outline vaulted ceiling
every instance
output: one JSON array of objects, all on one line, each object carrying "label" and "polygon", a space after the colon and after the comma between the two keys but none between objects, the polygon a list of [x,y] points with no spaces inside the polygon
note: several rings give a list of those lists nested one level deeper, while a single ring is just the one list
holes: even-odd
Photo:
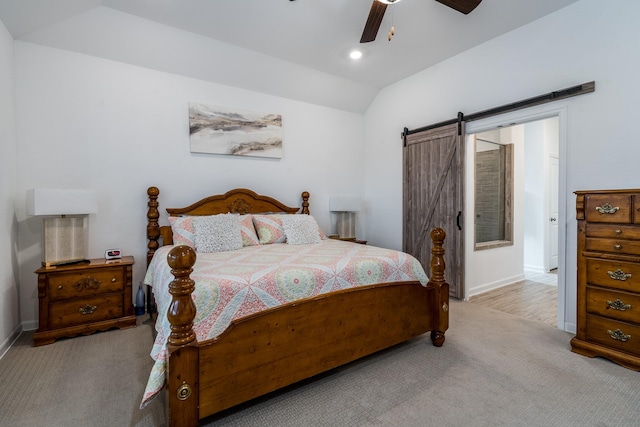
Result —
[{"label": "vaulted ceiling", "polygon": [[[369,43],[359,43],[372,0],[128,0],[0,0],[0,18],[15,39],[20,39],[48,26],[60,23],[99,7],[109,8],[241,47],[379,89],[502,34],[531,22],[568,5],[578,0],[483,0],[477,8],[468,15],[462,14],[434,0],[402,0],[387,8],[377,39]],[[362,49],[363,57],[356,61],[349,59],[349,53],[356,48]],[[385,36],[392,24],[396,33],[390,42]]]}]

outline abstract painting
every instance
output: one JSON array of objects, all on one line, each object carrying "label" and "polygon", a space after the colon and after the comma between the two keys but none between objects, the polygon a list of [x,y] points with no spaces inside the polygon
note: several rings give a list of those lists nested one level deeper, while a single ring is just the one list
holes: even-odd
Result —
[{"label": "abstract painting", "polygon": [[263,157],[276,158],[282,158],[282,115],[255,112],[207,105],[190,101],[189,106],[190,148],[191,152]]}]

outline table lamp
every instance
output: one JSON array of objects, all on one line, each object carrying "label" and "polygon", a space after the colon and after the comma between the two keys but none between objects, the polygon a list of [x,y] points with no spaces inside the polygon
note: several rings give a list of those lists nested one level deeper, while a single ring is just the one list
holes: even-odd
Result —
[{"label": "table lamp", "polygon": [[27,193],[27,214],[35,216],[43,216],[43,248],[42,265],[48,267],[84,262],[87,261],[87,247],[88,237],[86,219],[88,214],[97,213],[97,196],[95,190],[47,189],[29,189]]},{"label": "table lamp", "polygon": [[340,239],[355,239],[355,213],[361,209],[361,201],[360,197],[350,196],[335,196],[330,198],[330,212],[337,212],[337,220],[336,225],[338,234]]}]

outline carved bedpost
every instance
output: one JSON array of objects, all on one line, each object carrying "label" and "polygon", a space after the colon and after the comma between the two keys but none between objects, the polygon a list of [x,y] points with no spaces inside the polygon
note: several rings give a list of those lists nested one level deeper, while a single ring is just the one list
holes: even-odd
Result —
[{"label": "carved bedpost", "polygon": [[196,307],[191,295],[195,288],[195,283],[190,277],[197,256],[194,249],[184,244],[173,248],[167,256],[168,263],[175,278],[169,285],[169,292],[173,296],[167,312],[167,317],[170,323],[171,333],[167,340],[169,356],[169,361],[167,372],[168,425],[174,427],[189,427],[198,425],[199,413],[198,409],[199,399],[199,353],[196,335],[193,329],[193,323],[196,313]]},{"label": "carved bedpost", "polygon": [[444,230],[440,228],[436,228],[431,231],[431,238],[433,242],[432,251],[432,256],[430,264],[431,272],[428,287],[433,288],[433,296],[431,310],[432,314],[431,337],[433,344],[438,347],[442,346],[445,340],[445,332],[448,328],[449,296],[449,286],[444,277],[445,266],[444,255],[445,251],[443,245],[446,234]]},{"label": "carved bedpost", "polygon": [[310,214],[309,205],[309,201],[308,201],[310,196],[309,192],[305,191],[301,193],[302,201],[302,209],[301,213],[304,214]]},{"label": "carved bedpost", "polygon": [[196,313],[196,308],[191,296],[195,288],[195,282],[189,277],[196,260],[196,254],[194,249],[185,245],[180,245],[173,248],[169,253],[167,258],[168,263],[175,278],[169,285],[169,291],[172,296],[172,300],[169,306],[167,316],[171,326],[171,333],[168,339],[168,344],[174,346],[183,346],[188,344],[196,339],[195,333],[193,329],[193,323]]},{"label": "carved bedpost", "polygon": [[158,240],[160,235],[160,229],[158,221],[160,215],[158,209],[159,204],[157,200],[159,193],[159,189],[156,187],[149,187],[147,191],[148,197],[149,198],[148,205],[147,220],[148,218],[147,233],[148,244],[147,261],[147,266],[148,266],[155,252],[159,246]]}]

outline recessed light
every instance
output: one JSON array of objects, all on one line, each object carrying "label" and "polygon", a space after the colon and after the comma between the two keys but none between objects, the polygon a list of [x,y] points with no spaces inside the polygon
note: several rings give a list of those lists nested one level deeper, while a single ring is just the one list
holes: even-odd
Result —
[{"label": "recessed light", "polygon": [[351,59],[357,60],[355,59],[360,59],[362,56],[363,55],[361,51],[357,50],[352,50],[349,55]]}]

